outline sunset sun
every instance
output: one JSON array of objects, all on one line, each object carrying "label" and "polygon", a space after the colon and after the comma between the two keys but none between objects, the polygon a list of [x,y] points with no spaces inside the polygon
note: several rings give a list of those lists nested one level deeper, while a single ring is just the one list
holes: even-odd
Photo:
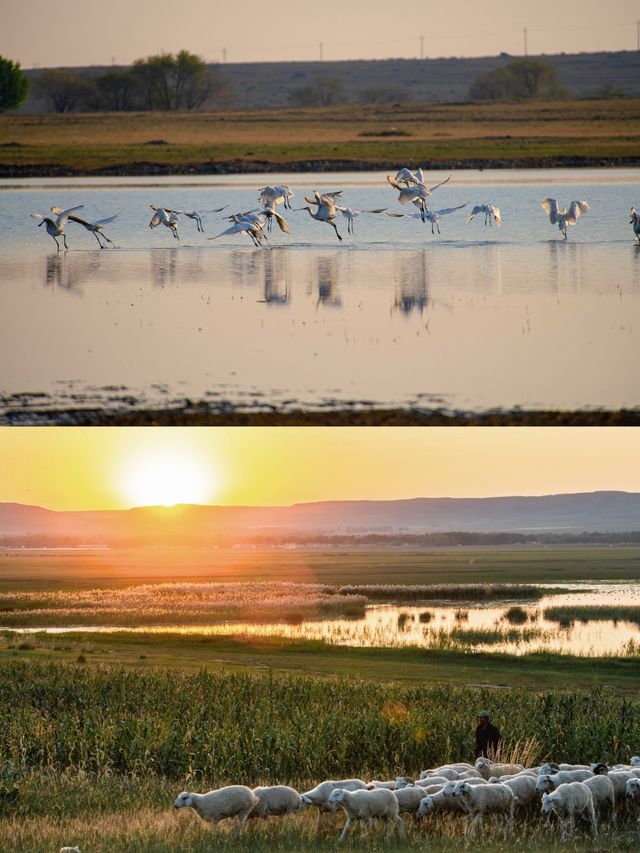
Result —
[{"label": "sunset sun", "polygon": [[155,450],[145,454],[138,455],[129,463],[123,476],[122,487],[127,498],[134,506],[170,506],[182,503],[209,503],[218,490],[217,478],[214,471],[194,456],[174,451],[162,452]]}]

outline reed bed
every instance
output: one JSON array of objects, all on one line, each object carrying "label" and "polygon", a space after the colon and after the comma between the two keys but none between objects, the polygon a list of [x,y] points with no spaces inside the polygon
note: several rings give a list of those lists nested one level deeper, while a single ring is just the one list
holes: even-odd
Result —
[{"label": "reed bed", "polygon": [[[442,600],[453,601],[481,601],[499,599],[538,600],[552,591],[538,586],[525,584],[498,584],[444,584],[422,585],[380,584],[346,585],[338,587],[338,593],[342,595],[364,595],[368,599],[374,601],[401,602],[418,601],[422,602]],[[554,588],[553,592],[561,591]]]},{"label": "reed bed", "polygon": [[359,617],[364,615],[366,599],[363,595],[338,593],[332,586],[316,584],[276,583],[168,583],[131,586],[120,589],[40,592],[36,593],[14,592],[0,592],[0,621],[6,627],[65,625],[107,625],[130,626],[145,624],[195,624],[237,620],[259,622],[300,620],[336,616]]},{"label": "reed bed", "polygon": [[578,621],[585,623],[591,621],[624,621],[640,626],[640,606],[593,605],[585,606],[557,606],[544,609],[544,618],[566,625]]}]

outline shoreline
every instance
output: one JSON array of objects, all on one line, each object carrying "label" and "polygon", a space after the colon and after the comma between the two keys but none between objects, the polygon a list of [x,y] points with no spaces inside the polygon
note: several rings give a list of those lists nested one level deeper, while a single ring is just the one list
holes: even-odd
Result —
[{"label": "shoreline", "polygon": [[[397,162],[334,159],[295,160],[283,162],[245,160],[240,158],[195,164],[156,163],[145,161],[117,164],[96,169],[77,169],[55,164],[22,165],[0,164],[0,179],[21,178],[133,177],[140,176],[172,176],[281,173],[354,172],[365,172],[393,170],[397,169]],[[527,169],[598,168],[640,168],[640,157],[621,156],[615,157],[550,156],[527,158],[474,158],[434,161],[424,161],[423,168],[434,171],[444,170]]]},{"label": "shoreline", "polygon": [[477,412],[391,408],[369,409],[338,408],[319,411],[302,409],[258,411],[213,408],[204,403],[169,409],[144,409],[124,411],[107,411],[100,409],[28,410],[6,411],[0,415],[0,425],[9,426],[264,426],[592,426],[640,426],[640,408],[613,410],[505,410],[500,409]]}]

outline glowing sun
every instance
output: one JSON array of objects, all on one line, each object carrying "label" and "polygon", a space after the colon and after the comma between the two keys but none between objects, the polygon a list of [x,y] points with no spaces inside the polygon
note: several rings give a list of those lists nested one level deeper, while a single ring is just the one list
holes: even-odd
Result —
[{"label": "glowing sun", "polygon": [[215,474],[208,465],[185,452],[155,450],[146,454],[137,455],[128,465],[123,477],[123,491],[134,506],[171,506],[181,503],[189,503],[200,504],[210,502],[218,488]]}]

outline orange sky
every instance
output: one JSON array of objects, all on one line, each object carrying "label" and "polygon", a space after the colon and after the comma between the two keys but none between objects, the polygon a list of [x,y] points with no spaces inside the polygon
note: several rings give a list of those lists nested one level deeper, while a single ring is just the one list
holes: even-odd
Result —
[{"label": "orange sky", "polygon": [[253,3],[251,8],[218,0],[182,0],[177,4],[152,0],[111,0],[103,5],[92,5],[80,0],[53,3],[49,0],[0,0],[0,55],[19,61],[25,67],[126,64],[150,54],[188,49],[210,61],[220,61],[225,50],[229,62],[318,60],[321,49],[324,59],[419,57],[422,43],[425,57],[496,55],[503,51],[517,55],[524,53],[523,28],[527,28],[529,54],[636,49],[637,0],[583,0],[580,4],[543,0],[527,3],[510,0],[460,0],[452,4],[412,0],[399,0],[391,5],[380,0],[322,0],[280,0],[276,3]]},{"label": "orange sky", "polygon": [[268,505],[332,499],[388,499],[422,496],[484,496],[591,491],[603,489],[640,491],[640,428],[347,428],[10,428],[0,428],[0,500],[36,504],[54,509],[122,508],[134,505],[185,502]]}]

